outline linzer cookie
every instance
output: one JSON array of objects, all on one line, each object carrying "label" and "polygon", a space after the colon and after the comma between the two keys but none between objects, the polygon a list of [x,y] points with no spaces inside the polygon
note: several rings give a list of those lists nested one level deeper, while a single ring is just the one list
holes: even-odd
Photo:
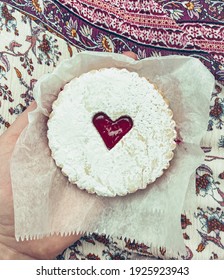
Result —
[{"label": "linzer cookie", "polygon": [[175,125],[172,112],[158,90],[144,78],[134,72],[130,72],[125,69],[107,68],[86,73],[68,83],[61,92],[53,105],[53,109],[48,122],[48,134],[49,144],[54,160],[71,182],[90,193],[95,193],[100,196],[122,196],[145,188],[163,174],[164,170],[168,168],[176,145],[174,140],[176,136]]}]

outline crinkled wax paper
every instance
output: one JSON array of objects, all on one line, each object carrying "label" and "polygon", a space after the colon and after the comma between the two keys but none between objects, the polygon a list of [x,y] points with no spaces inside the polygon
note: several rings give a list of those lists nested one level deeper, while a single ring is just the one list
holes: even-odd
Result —
[{"label": "crinkled wax paper", "polygon": [[[180,56],[154,57],[136,61],[123,55],[92,52],[82,52],[69,59],[65,60],[50,74],[44,75],[35,86],[34,95],[38,105],[37,109],[29,114],[29,124],[20,136],[15,148],[11,164],[11,174],[14,200],[15,222],[15,234],[17,239],[27,239],[40,238],[55,233],[65,235],[77,232],[94,232],[103,233],[116,237],[123,237],[157,248],[164,246],[167,250],[176,254],[185,252],[184,242],[181,229],[180,218],[186,192],[190,188],[194,191],[194,170],[203,162],[203,155],[200,145],[201,139],[206,132],[209,108],[209,100],[214,84],[213,77],[200,61],[194,58]],[[183,140],[175,150],[175,154],[170,166],[159,179],[144,190],[122,197],[109,198],[101,197],[82,191],[75,186],[69,183],[67,179],[56,166],[49,149],[47,135],[47,123],[52,104],[63,86],[75,77],[94,69],[99,69],[106,67],[126,68],[130,71],[135,71],[155,84],[169,101],[179,133]]]}]

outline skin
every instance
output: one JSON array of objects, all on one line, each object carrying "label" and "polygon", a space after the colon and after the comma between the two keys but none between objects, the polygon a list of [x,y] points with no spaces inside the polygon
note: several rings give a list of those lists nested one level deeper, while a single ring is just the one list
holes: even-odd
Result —
[{"label": "skin", "polygon": [[[0,137],[0,259],[4,260],[35,259],[53,259],[64,250],[80,238],[80,235],[72,235],[64,237],[55,235],[49,237],[36,240],[22,241],[16,241],[14,235],[15,231],[14,226],[14,213],[12,192],[10,174],[10,161],[14,147],[19,136],[28,123],[28,113],[36,108],[36,104],[34,101]],[[122,53],[136,60],[137,58],[136,54],[129,52]]]},{"label": "skin", "polygon": [[52,259],[60,253],[66,248],[81,237],[78,235],[73,235],[65,237],[55,236],[32,241],[24,241],[16,242],[14,235],[14,223],[13,202],[11,184],[9,168],[11,156],[15,145],[18,138],[23,129],[25,128],[28,123],[28,113],[37,107],[34,101],[29,107],[10,127],[0,138],[0,209],[0,259]]}]

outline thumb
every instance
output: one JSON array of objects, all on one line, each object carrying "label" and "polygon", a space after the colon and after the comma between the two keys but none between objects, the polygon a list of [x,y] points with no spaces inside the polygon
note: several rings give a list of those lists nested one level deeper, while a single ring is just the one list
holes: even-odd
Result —
[{"label": "thumb", "polygon": [[134,60],[138,60],[138,58],[137,54],[133,53],[135,52],[129,51],[124,51],[122,54],[134,59]]}]

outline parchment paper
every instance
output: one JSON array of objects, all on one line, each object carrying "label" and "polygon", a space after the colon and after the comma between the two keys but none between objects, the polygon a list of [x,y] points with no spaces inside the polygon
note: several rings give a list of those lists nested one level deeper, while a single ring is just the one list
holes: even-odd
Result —
[{"label": "parchment paper", "polygon": [[[156,248],[164,246],[168,252],[184,254],[185,250],[180,221],[181,213],[187,189],[195,190],[194,178],[195,169],[203,162],[203,154],[200,148],[200,141],[206,131],[209,107],[209,100],[214,84],[213,77],[200,61],[194,58],[179,56],[157,57],[136,61],[124,55],[92,52],[82,52],[69,59],[64,61],[50,74],[44,75],[37,83],[34,90],[34,96],[38,105],[37,109],[29,114],[29,124],[20,136],[15,148],[11,163],[11,174],[14,200],[15,222],[15,235],[18,240],[38,238],[55,233],[65,235],[77,232],[96,232],[118,237],[122,236]],[[141,190],[124,197],[109,198],[101,197],[79,190],[76,186],[69,183],[67,179],[56,166],[50,154],[47,137],[47,123],[52,104],[63,86],[73,78],[93,69],[99,69],[104,67],[112,67],[125,68],[147,78],[157,86],[169,101],[178,130],[183,140],[177,147],[170,168],[154,183],[148,186],[146,190]]]}]

